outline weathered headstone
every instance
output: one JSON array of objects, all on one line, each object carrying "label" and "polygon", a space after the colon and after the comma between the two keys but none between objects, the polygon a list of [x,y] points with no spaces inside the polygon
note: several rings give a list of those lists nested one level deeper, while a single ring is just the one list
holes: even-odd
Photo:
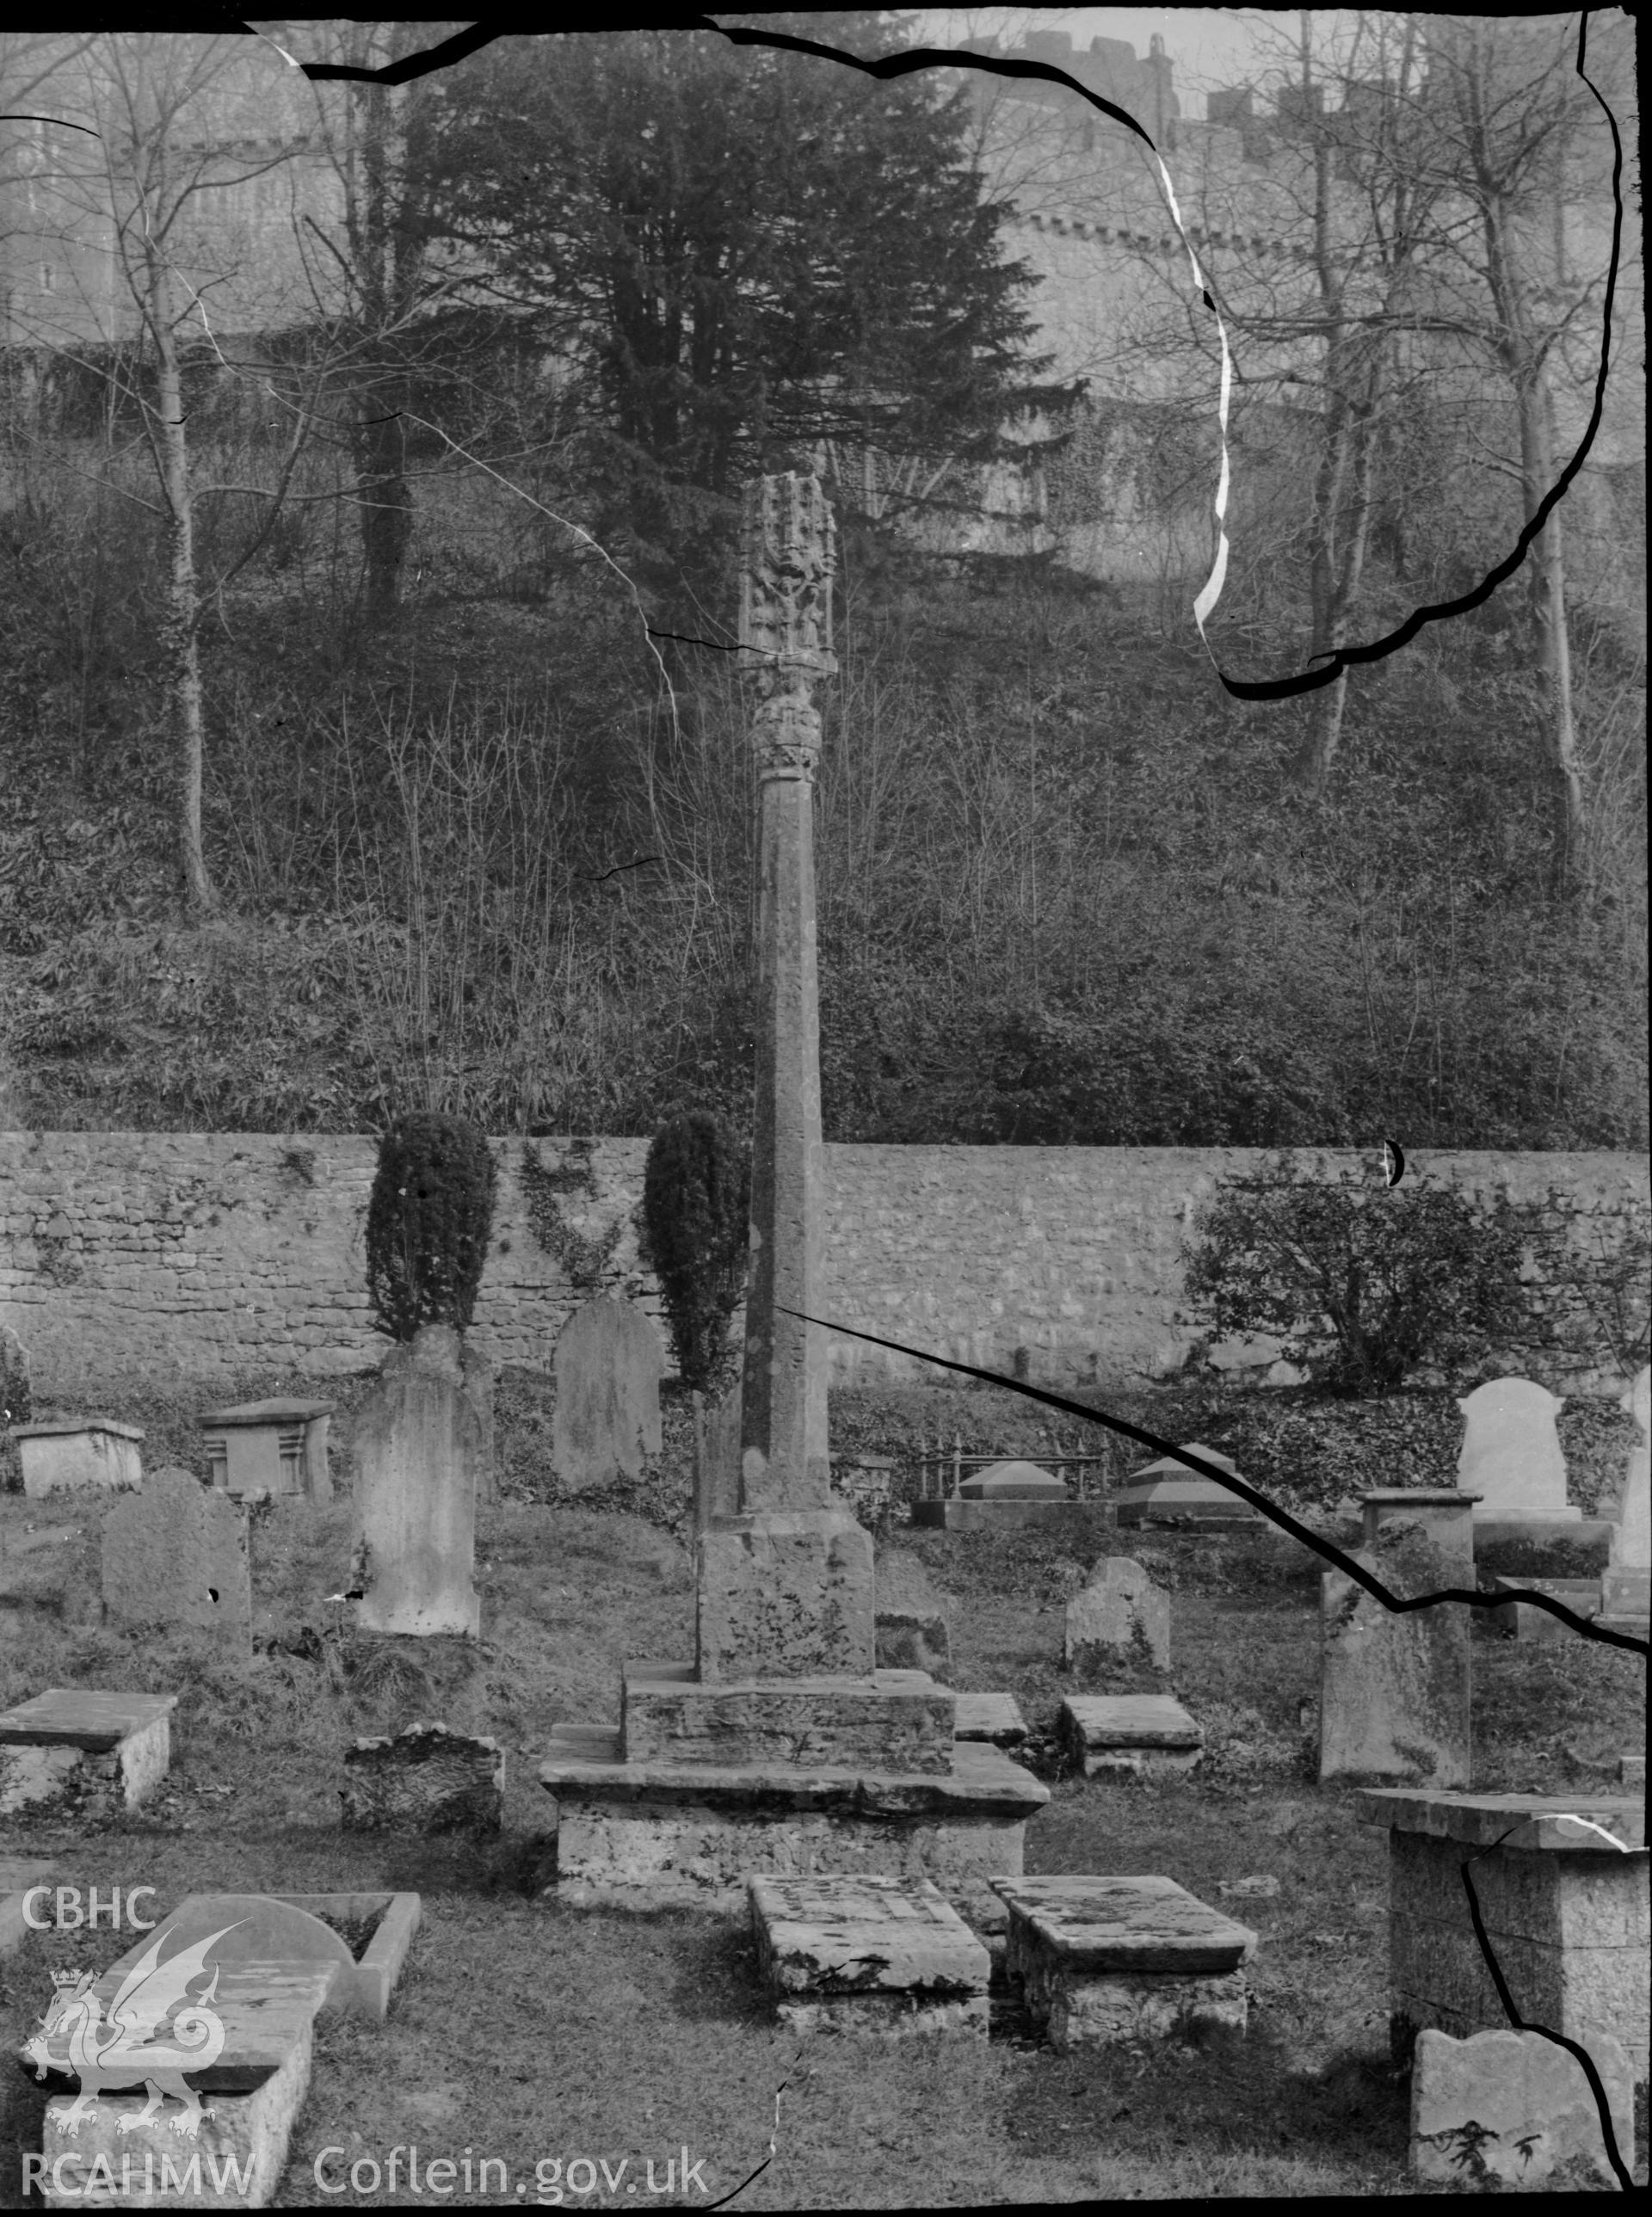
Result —
[{"label": "weathered headstone", "polygon": [[498,1477],[495,1461],[496,1442],[494,1409],[494,1367],[491,1358],[467,1335],[461,1339],[461,1358],[462,1386],[477,1420],[479,1433],[477,1453],[477,1496],[479,1502],[492,1505],[499,1500]]},{"label": "weathered headstone", "polygon": [[1066,1667],[1083,1676],[1113,1664],[1145,1659],[1160,1672],[1169,1669],[1169,1597],[1154,1585],[1142,1565],[1127,1557],[1104,1557],[1097,1564],[1089,1584],[1067,1604],[1064,1658]]},{"label": "weathered headstone", "polygon": [[878,1670],[920,1670],[944,1682],[950,1676],[950,1631],[946,1603],[920,1559],[904,1551],[888,1550],[875,1566],[875,1661]]},{"label": "weathered headstone", "polygon": [[105,1513],[102,1530],[102,1587],[106,1612],[113,1621],[203,1631],[246,1652],[251,1648],[251,1619],[248,1509],[227,1491],[204,1485],[187,1470],[170,1466],[151,1474],[141,1492],[119,1498]]},{"label": "weathered headstone", "polygon": [[1458,1488],[1481,1496],[1474,1514],[1476,1524],[1497,1521],[1579,1521],[1582,1511],[1566,1499],[1566,1467],[1556,1434],[1556,1418],[1565,1400],[1534,1381],[1509,1378],[1488,1381],[1457,1402],[1465,1419],[1465,1435],[1458,1461]]},{"label": "weathered headstone", "polygon": [[422,1326],[413,1341],[393,1347],[374,1387],[356,1417],[354,1584],[361,1592],[357,1621],[364,1629],[397,1633],[478,1635],[480,1603],[473,1584],[475,1501],[482,1428],[463,1386],[459,1331],[450,1325]]},{"label": "weathered headstone", "polygon": [[[1567,2050],[1534,2031],[1486,2030],[1461,2041],[1431,2027],[1417,2035],[1411,2075],[1410,2161],[1413,2172],[1426,2182],[1469,2187],[1497,2182],[1517,2188],[1538,2185],[1571,2158],[1583,2158],[1602,2180],[1615,2187],[1618,2183],[1606,2154],[1598,2103],[1581,2063]],[[1589,2050],[1606,2090],[1620,2158],[1628,2166],[1634,2159],[1634,2082],[1630,2060],[1618,2040],[1597,2035]]]},{"label": "weathered headstone", "polygon": [[417,1723],[394,1737],[360,1738],[346,1754],[342,1820],[344,1830],[397,1830],[416,1834],[458,1833],[480,1837],[498,1836],[502,1822],[504,1755],[497,1740],[452,1732],[441,1724]]},{"label": "weathered headstone", "polygon": [[1602,1615],[1620,1628],[1632,1626],[1643,1634],[1652,1604],[1652,1533],[1649,1528],[1649,1431],[1652,1427],[1652,1370],[1644,1366],[1618,1405],[1636,1420],[1639,1435],[1630,1453],[1622,1499],[1612,1534],[1608,1566],[1602,1580]]},{"label": "weathered headstone", "polygon": [[[1377,1784],[1466,1788],[1469,1778],[1470,1706],[1469,1609],[1451,1602],[1403,1614],[1390,1610],[1344,1572],[1332,1570],[1322,1576],[1319,1775],[1322,1782],[1334,1778]],[[1378,1545],[1353,1555],[1400,1600],[1465,1584],[1460,1566],[1414,1523],[1379,1533]]]},{"label": "weathered headstone", "polygon": [[552,1460],[563,1489],[575,1492],[618,1479],[640,1477],[646,1457],[661,1453],[662,1440],[659,1390],[664,1356],[658,1334],[646,1313],[622,1297],[605,1296],[584,1306],[570,1318],[558,1339],[554,1363],[557,1387]]}]

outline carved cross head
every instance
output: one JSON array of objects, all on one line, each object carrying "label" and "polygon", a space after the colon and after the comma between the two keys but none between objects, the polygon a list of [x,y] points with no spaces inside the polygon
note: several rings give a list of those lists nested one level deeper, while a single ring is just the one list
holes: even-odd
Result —
[{"label": "carved cross head", "polygon": [[838,664],[832,650],[832,584],[835,565],[835,521],[818,477],[789,472],[750,481],[746,494],[739,637],[741,664],[758,671],[765,695],[778,684],[806,695],[810,680],[835,674]]}]

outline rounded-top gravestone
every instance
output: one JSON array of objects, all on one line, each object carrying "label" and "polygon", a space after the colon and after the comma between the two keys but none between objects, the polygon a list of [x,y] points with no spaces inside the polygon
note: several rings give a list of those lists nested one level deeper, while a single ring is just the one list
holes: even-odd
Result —
[{"label": "rounded-top gravestone", "polygon": [[661,1453],[662,1437],[659,1390],[664,1356],[658,1333],[645,1313],[623,1298],[606,1296],[587,1303],[569,1319],[558,1339],[554,1364],[557,1390],[553,1443],[554,1465],[561,1486],[572,1492],[604,1484],[617,1477],[640,1478],[646,1457]]},{"label": "rounded-top gravestone", "polygon": [[1531,1380],[1506,1377],[1485,1383],[1457,1403],[1465,1418],[1465,1434],[1458,1464],[1458,1489],[1481,1497],[1475,1510],[1475,1522],[1580,1522],[1582,1510],[1566,1498],[1566,1467],[1555,1423],[1565,1399]]}]

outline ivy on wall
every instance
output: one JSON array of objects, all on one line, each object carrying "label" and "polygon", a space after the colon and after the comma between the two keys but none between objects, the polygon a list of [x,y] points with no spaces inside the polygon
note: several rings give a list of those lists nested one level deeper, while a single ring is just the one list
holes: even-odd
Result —
[{"label": "ivy on wall", "polygon": [[522,1161],[522,1184],[529,1226],[541,1247],[558,1263],[571,1284],[580,1292],[594,1294],[612,1262],[623,1232],[625,1218],[622,1213],[602,1234],[587,1238],[569,1220],[561,1206],[562,1196],[579,1193],[595,1199],[599,1189],[593,1165],[596,1142],[590,1139],[575,1139],[560,1161],[548,1166],[533,1141],[523,1141]]}]

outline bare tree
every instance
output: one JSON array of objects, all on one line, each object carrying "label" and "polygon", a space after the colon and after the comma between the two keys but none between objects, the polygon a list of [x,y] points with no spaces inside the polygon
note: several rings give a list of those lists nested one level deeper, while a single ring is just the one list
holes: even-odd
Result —
[{"label": "bare tree", "polygon": [[[366,620],[374,628],[390,621],[400,604],[415,515],[408,460],[409,409],[414,378],[442,350],[438,314],[464,293],[466,271],[440,240],[430,147],[433,118],[448,85],[430,75],[395,86],[381,82],[327,81],[314,87],[319,126],[339,188],[333,220],[306,219],[318,256],[316,300],[330,318],[332,388],[346,396],[362,539]],[[362,21],[330,28],[309,57],[367,69],[393,65],[460,25]]]},{"label": "bare tree", "polygon": [[[252,319],[267,328],[276,306],[271,270],[242,266],[251,258],[223,219],[223,195],[288,166],[294,145],[269,128],[277,59],[244,39],[122,34],[91,41],[65,59],[51,84],[62,127],[34,176],[41,241],[62,256],[65,286],[33,314],[34,337],[68,355],[92,361],[135,403],[157,481],[165,559],[159,627],[166,730],[175,766],[176,870],[185,913],[200,917],[221,906],[202,848],[201,804],[206,737],[200,654],[202,612],[268,538],[306,437],[312,411],[294,406],[273,487],[256,488],[264,509],[250,538],[222,571],[203,580],[195,552],[198,503],[227,488],[196,484],[186,388],[187,356],[202,343],[225,368],[246,368],[226,355],[219,327]],[[128,368],[114,343],[133,342]]]},{"label": "bare tree", "polygon": [[[1469,219],[1439,229],[1434,258],[1440,274],[1426,328],[1465,343],[1496,365],[1513,398],[1518,425],[1518,474],[1523,520],[1530,525],[1559,475],[1553,369],[1563,343],[1582,324],[1599,328],[1606,256],[1599,237],[1583,249],[1581,268],[1546,267],[1553,241],[1558,266],[1565,255],[1564,177],[1578,140],[1606,126],[1576,70],[1577,19],[1445,17],[1425,19],[1428,75],[1427,129],[1417,136],[1415,166],[1445,188]],[[1560,876],[1569,881],[1584,841],[1584,797],[1574,715],[1562,508],[1555,507],[1533,543],[1526,571],[1531,661],[1546,701],[1549,763],[1556,789]]]}]

